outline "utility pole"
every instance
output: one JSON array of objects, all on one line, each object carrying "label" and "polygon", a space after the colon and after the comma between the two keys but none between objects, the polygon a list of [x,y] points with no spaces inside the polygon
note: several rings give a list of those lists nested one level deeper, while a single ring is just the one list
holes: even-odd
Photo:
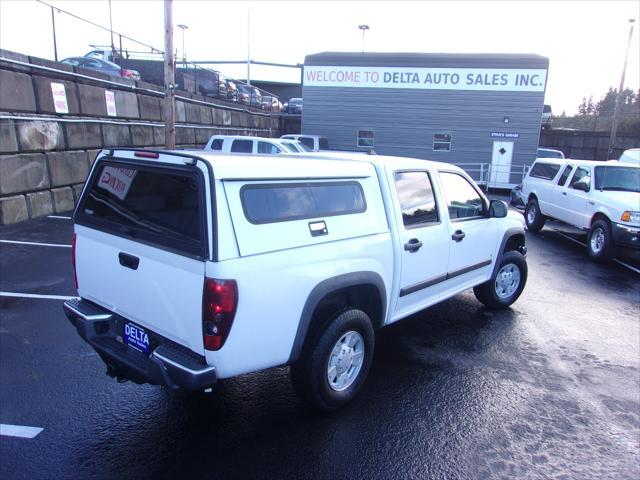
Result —
[{"label": "utility pole", "polygon": [[624,83],[628,58],[628,55],[631,43],[633,32],[633,24],[636,20],[633,18],[629,20],[630,27],[628,41],[625,57],[622,73],[620,84],[616,97],[612,122],[611,133],[607,155],[607,159],[610,159],[613,152],[616,138],[618,122],[618,116]]},{"label": "utility pole", "polygon": [[176,140],[175,137],[175,99],[174,95],[175,71],[175,60],[173,52],[173,31],[172,4],[173,0],[164,0],[164,24],[165,30],[164,69],[165,96],[163,106],[163,114],[165,125],[165,148],[169,150],[175,149]]},{"label": "utility pole", "polygon": [[51,9],[52,24],[53,34],[53,38],[54,54],[54,58],[57,63],[58,60],[57,44],[56,35],[55,16],[54,9],[52,6]]},{"label": "utility pole", "polygon": [[111,0],[108,1],[109,13],[110,31],[111,43],[111,47],[112,53],[115,53],[115,49],[113,33],[112,13],[112,9]]}]

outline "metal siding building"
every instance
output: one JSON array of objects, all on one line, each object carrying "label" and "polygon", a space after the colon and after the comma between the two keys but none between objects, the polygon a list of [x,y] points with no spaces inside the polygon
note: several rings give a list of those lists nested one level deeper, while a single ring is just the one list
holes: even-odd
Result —
[{"label": "metal siding building", "polygon": [[[346,53],[321,53],[306,56],[303,91],[302,133],[326,135],[331,149],[350,150],[369,150],[357,145],[358,131],[373,131],[375,151],[380,154],[412,157],[459,164],[471,164],[465,167],[475,179],[479,180],[479,164],[493,165],[490,182],[493,186],[504,186],[519,182],[522,166],[533,164],[539,139],[548,65],[548,58],[536,55],[484,54]],[[468,71],[470,82],[478,74],[490,73],[478,81],[490,79],[493,71],[518,77],[518,72],[538,71],[542,83],[533,88],[514,87],[511,78],[507,87],[467,87],[459,82],[457,86],[424,87],[422,81],[429,72],[446,71],[459,72],[464,83]],[[420,81],[414,84],[380,82],[376,84],[364,82],[364,76],[357,77],[364,85],[349,80],[344,87],[336,79],[335,71],[364,73],[367,69],[377,71],[387,79],[391,79],[395,71],[420,72],[420,77],[408,77]],[[450,135],[450,150],[434,150],[434,138],[437,134]]]}]

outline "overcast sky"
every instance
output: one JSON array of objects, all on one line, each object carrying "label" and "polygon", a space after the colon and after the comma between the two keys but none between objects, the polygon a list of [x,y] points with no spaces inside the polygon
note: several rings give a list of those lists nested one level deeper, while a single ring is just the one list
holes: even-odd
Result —
[{"label": "overcast sky", "polygon": [[[292,64],[302,63],[306,54],[328,51],[360,51],[362,39],[358,24],[369,24],[370,30],[366,33],[365,46],[366,51],[393,52],[494,53],[534,53],[550,57],[550,67],[545,103],[551,104],[555,114],[574,113],[583,96],[593,95],[596,101],[610,87],[619,85],[629,29],[628,18],[640,18],[640,1],[471,1],[354,2],[336,1],[236,2],[174,0],[174,23],[188,25],[185,36],[187,58],[201,60],[242,60],[247,58],[247,39],[254,60]],[[0,0],[0,48],[53,59],[51,9],[33,0]],[[113,29],[163,50],[163,1],[112,0]],[[90,44],[109,45],[109,33],[87,25],[62,13],[56,13],[58,54],[60,58],[87,53]],[[108,0],[75,1],[47,0],[49,3],[105,26],[109,25]],[[636,21],[625,85],[637,91],[640,86],[640,39]],[[299,78],[297,71],[252,66],[251,78],[270,80],[294,80]],[[232,77],[246,77],[246,67],[218,66],[219,70]],[[180,29],[176,29],[175,46],[182,57],[182,38]],[[130,42],[125,47],[136,49]]]}]

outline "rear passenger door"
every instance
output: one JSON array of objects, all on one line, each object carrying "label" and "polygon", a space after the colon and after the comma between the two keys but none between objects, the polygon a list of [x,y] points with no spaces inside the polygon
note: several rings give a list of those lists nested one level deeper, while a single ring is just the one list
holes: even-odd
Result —
[{"label": "rear passenger door", "polygon": [[395,171],[393,177],[398,203],[400,208],[396,210],[401,218],[397,218],[401,254],[400,291],[394,316],[404,316],[423,308],[427,304],[437,300],[445,285],[449,251],[449,233],[446,221],[443,221],[441,208],[436,201],[431,175],[427,171],[414,170],[410,171]]},{"label": "rear passenger door", "polygon": [[574,166],[568,163],[564,168],[556,184],[551,191],[546,214],[556,219],[566,221],[568,215],[567,204],[567,180],[573,172]]},{"label": "rear passenger door", "polygon": [[475,185],[463,175],[454,171],[439,171],[439,179],[448,212],[449,220],[448,224],[449,230],[449,258],[447,275],[449,283],[449,288],[457,289],[463,284],[476,283],[489,277],[496,247],[498,240],[498,232],[497,219],[487,217],[488,204]]}]

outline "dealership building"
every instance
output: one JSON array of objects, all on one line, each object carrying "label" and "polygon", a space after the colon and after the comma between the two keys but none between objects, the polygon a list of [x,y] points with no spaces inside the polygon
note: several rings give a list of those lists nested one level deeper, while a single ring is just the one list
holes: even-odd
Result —
[{"label": "dealership building", "polygon": [[373,149],[379,154],[412,157],[462,165],[476,180],[486,180],[492,187],[506,187],[520,182],[523,169],[534,161],[539,139],[549,59],[538,55],[512,54],[432,54],[410,53],[339,53],[325,52],[306,56],[304,64],[302,133],[326,135],[332,149],[365,151]]}]

